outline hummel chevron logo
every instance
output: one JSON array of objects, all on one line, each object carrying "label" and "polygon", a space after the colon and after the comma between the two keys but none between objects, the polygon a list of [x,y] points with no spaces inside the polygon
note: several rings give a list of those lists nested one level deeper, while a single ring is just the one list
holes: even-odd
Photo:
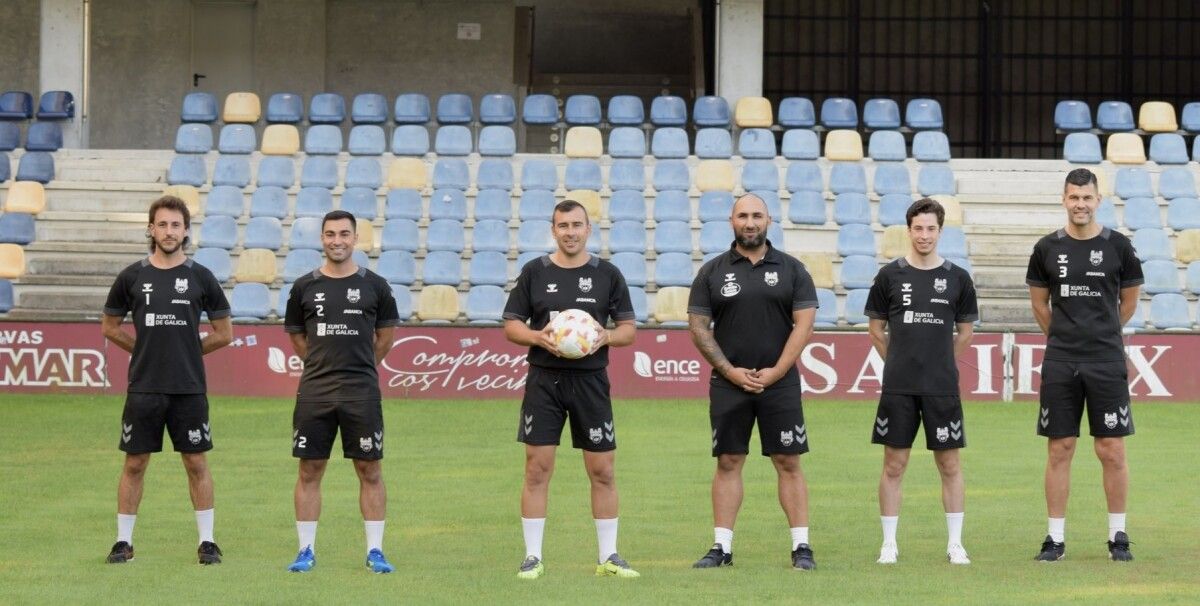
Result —
[{"label": "hummel chevron logo", "polygon": [[1119,420],[1120,424],[1124,427],[1128,427],[1128,426],[1130,422],[1130,418],[1127,416],[1123,417],[1122,416]]},{"label": "hummel chevron logo", "polygon": [[807,440],[806,429],[806,425],[800,426],[794,426],[796,435],[796,442],[800,444],[805,444]]},{"label": "hummel chevron logo", "polygon": [[606,441],[613,442],[615,433],[613,430],[614,425],[612,421],[608,421],[603,424],[606,431],[604,433]]},{"label": "hummel chevron logo", "polygon": [[121,437],[123,442],[126,443],[130,442],[131,438],[131,434],[133,427],[131,424],[126,424],[122,423],[122,435]]},{"label": "hummel chevron logo", "polygon": [[962,432],[960,431],[952,431],[950,434],[951,438],[955,440],[960,440],[962,436]]},{"label": "hummel chevron logo", "polygon": [[1128,405],[1123,407],[1119,407],[1118,412],[1123,416],[1128,416],[1129,414],[1129,409]]},{"label": "hummel chevron logo", "polygon": [[717,448],[718,441],[716,435],[717,437],[717,430],[714,429],[712,432],[713,440],[712,439],[712,444],[713,450]]},{"label": "hummel chevron logo", "polygon": [[203,423],[202,427],[204,434],[204,439],[209,442],[211,442],[211,432],[209,423]]},{"label": "hummel chevron logo", "polygon": [[382,451],[382,446],[383,432],[374,432],[374,444],[376,451]]},{"label": "hummel chevron logo", "polygon": [[951,430],[950,435],[952,439],[956,440],[960,440],[963,434],[961,430],[962,424],[961,418],[958,422],[950,422],[949,425]]},{"label": "hummel chevron logo", "polygon": [[954,422],[953,421],[949,423],[951,429],[957,430],[961,428],[962,423],[961,420],[960,421]]},{"label": "hummel chevron logo", "polygon": [[889,430],[887,426],[889,422],[889,418],[881,418],[877,417],[876,422],[876,432],[881,436],[886,436]]},{"label": "hummel chevron logo", "polygon": [[1049,420],[1048,416],[1049,412],[1048,408],[1041,408],[1041,415],[1040,424],[1042,428],[1046,428],[1048,426]]},{"label": "hummel chevron logo", "polygon": [[526,435],[530,434],[532,430],[533,415],[526,415],[524,418],[525,422],[524,431]]}]

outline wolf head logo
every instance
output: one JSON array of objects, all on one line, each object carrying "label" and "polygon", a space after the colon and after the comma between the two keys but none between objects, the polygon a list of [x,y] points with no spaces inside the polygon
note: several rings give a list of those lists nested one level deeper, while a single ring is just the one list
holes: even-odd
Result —
[{"label": "wolf head logo", "polygon": [[765,272],[764,277],[765,283],[769,286],[774,286],[778,284],[779,280],[778,276],[778,272]]},{"label": "wolf head logo", "polygon": [[944,278],[935,278],[933,285],[935,291],[940,294],[945,292],[947,288],[947,280]]},{"label": "wolf head logo", "polygon": [[1116,427],[1117,423],[1117,413],[1104,413],[1104,423],[1107,428],[1112,429]]},{"label": "wolf head logo", "polygon": [[949,438],[949,427],[937,427],[936,430],[936,439],[940,442],[946,442]]},{"label": "wolf head logo", "polygon": [[360,448],[364,452],[370,452],[373,447],[372,441],[370,437],[363,437],[359,439]]},{"label": "wolf head logo", "polygon": [[1103,261],[1103,250],[1091,250],[1090,253],[1089,260],[1093,266],[1099,266]]},{"label": "wolf head logo", "polygon": [[782,445],[786,447],[792,445],[794,441],[794,435],[792,430],[785,431],[780,431],[780,440]]},{"label": "wolf head logo", "polygon": [[599,444],[601,442],[603,435],[602,429],[598,427],[596,428],[589,428],[589,437],[591,441],[595,444]]},{"label": "wolf head logo", "polygon": [[353,289],[347,288],[347,299],[351,304],[359,302],[361,298],[360,293],[360,289]]},{"label": "wolf head logo", "polygon": [[591,277],[583,278],[579,278],[578,287],[580,291],[585,293],[589,292],[592,288],[593,283]]},{"label": "wolf head logo", "polygon": [[185,293],[188,289],[188,278],[176,278],[175,281],[174,289],[177,293],[181,294]]},{"label": "wolf head logo", "polygon": [[198,428],[197,430],[188,430],[188,438],[191,444],[195,445],[200,443],[201,439],[201,432]]}]

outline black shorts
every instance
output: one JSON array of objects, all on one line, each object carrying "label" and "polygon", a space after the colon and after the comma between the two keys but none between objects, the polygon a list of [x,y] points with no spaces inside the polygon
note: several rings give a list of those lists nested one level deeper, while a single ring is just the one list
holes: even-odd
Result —
[{"label": "black shorts", "polygon": [[1125,361],[1093,362],[1073,362],[1057,360],[1044,360],[1041,372],[1040,406],[1036,434],[1052,438],[1078,437],[1081,418],[1086,404],[1091,435],[1095,437],[1123,437],[1134,433]]},{"label": "black shorts", "polygon": [[762,455],[767,456],[774,454],[802,454],[809,451],[808,438],[802,410],[802,388],[800,384],[770,388],[758,394],[750,393],[740,389],[714,385],[710,385],[710,420],[713,437],[712,455],[716,457],[722,454],[748,454],[750,437],[756,420],[758,425]]},{"label": "black shorts", "polygon": [[302,459],[329,459],[336,434],[341,430],[343,453],[345,458],[365,460],[379,460],[383,458],[383,436],[384,426],[380,399],[333,402],[297,402],[293,413],[293,456]]},{"label": "black shorts", "polygon": [[518,426],[517,441],[530,445],[558,445],[564,424],[569,418],[573,447],[587,451],[598,452],[610,451],[616,449],[609,380],[605,370],[583,373],[565,372],[530,366]]},{"label": "black shorts", "polygon": [[119,449],[129,454],[140,454],[158,452],[162,450],[164,426],[170,435],[175,451],[183,453],[196,453],[205,452],[212,449],[208,402],[205,394],[128,393],[122,415],[122,423]]},{"label": "black shorts", "polygon": [[872,433],[872,443],[907,449],[912,447],[919,427],[923,424],[927,450],[942,450],[964,448],[966,444],[961,401],[959,396],[933,396],[883,393],[879,401]]}]

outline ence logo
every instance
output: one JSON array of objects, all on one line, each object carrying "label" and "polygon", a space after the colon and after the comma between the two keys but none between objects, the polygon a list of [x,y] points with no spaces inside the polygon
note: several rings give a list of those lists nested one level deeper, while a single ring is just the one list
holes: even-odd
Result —
[{"label": "ence logo", "polygon": [[635,373],[644,378],[651,378],[656,381],[671,382],[698,382],[700,378],[701,364],[698,360],[690,359],[664,359],[654,360],[645,352],[635,351],[633,363]]}]

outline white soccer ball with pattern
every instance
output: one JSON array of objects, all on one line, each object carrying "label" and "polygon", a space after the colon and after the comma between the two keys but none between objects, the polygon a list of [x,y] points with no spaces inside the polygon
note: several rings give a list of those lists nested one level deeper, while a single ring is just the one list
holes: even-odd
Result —
[{"label": "white soccer ball with pattern", "polygon": [[559,312],[551,321],[550,325],[553,338],[556,346],[561,356],[570,359],[577,359],[591,354],[598,346],[603,328],[591,315],[584,311],[577,309],[570,309]]}]

